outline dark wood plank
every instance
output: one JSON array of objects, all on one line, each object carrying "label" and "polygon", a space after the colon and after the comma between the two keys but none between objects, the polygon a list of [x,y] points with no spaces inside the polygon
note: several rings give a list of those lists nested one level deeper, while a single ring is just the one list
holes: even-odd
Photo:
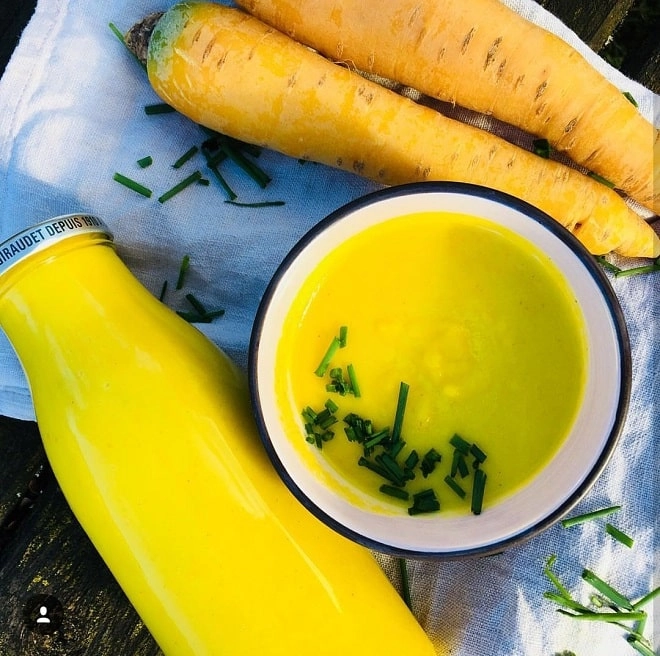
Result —
[{"label": "dark wood plank", "polygon": [[24,27],[33,13],[38,0],[3,0],[0,4],[0,76],[7,65],[6,64],[18,41],[21,33]]},{"label": "dark wood plank", "polygon": [[539,0],[539,3],[569,26],[596,52],[600,51],[616,28],[624,19],[635,0],[584,0],[580,2],[573,0]]},{"label": "dark wood plank", "polygon": [[[0,417],[0,456],[2,464],[2,508],[5,530],[0,532],[3,539],[0,550],[0,655],[5,656],[95,655],[124,654],[133,656],[158,656],[162,653],[96,551],[72,513],[47,465],[36,425]],[[53,632],[45,632],[25,615],[35,600],[43,597],[61,603],[61,626],[47,627]]]}]

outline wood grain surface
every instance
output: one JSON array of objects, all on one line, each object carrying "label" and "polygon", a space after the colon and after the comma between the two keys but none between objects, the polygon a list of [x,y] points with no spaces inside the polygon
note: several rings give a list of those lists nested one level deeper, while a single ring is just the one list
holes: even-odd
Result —
[{"label": "wood grain surface", "polygon": [[[73,516],[49,468],[36,424],[0,417],[0,656],[92,655],[97,656],[157,656],[161,652]],[[595,50],[599,50],[629,12],[634,0],[541,0],[542,4],[569,25]],[[33,12],[35,0],[3,0],[0,4],[0,73],[4,69],[23,28]],[[650,24],[647,37],[641,38],[625,73],[660,91],[659,63],[660,59],[659,26]],[[35,603],[51,604],[56,626],[46,629],[35,624]]]}]

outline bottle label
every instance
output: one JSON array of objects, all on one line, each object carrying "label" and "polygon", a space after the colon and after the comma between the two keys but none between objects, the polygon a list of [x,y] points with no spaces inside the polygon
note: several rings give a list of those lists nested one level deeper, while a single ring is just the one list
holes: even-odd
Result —
[{"label": "bottle label", "polygon": [[16,234],[0,245],[0,275],[26,256],[47,247],[57,241],[83,233],[101,233],[111,240],[112,234],[106,225],[97,217],[85,214],[71,214],[58,217],[39,223]]}]

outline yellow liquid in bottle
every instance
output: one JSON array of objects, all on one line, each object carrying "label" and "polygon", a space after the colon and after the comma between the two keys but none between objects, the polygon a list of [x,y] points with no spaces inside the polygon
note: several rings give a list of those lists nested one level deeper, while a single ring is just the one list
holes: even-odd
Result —
[{"label": "yellow liquid in bottle", "polygon": [[[37,418],[50,463],[72,509],[166,655],[246,656],[347,654],[431,656],[436,651],[368,551],[326,528],[296,501],[277,476],[257,436],[244,375],[205,336],[157,300],[132,276],[102,232],[76,232],[28,255],[0,275],[0,323],[16,350],[30,382]],[[368,618],[377,616],[386,630],[368,630]]]}]

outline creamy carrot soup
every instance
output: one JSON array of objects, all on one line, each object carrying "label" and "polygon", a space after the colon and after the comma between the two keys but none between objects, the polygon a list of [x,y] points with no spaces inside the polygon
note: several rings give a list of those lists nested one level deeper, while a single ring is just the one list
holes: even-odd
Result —
[{"label": "creamy carrot soup", "polygon": [[[559,449],[577,415],[585,383],[587,352],[582,313],[561,272],[541,251],[507,229],[473,216],[432,212],[399,217],[370,228],[345,242],[322,260],[303,285],[287,316],[277,354],[277,393],[286,430],[307,462],[330,484],[355,501],[399,512],[411,503],[379,492],[383,477],[358,463],[365,447],[346,438],[344,417],[350,412],[371,420],[375,430],[393,427],[401,381],[410,386],[400,435],[405,445],[396,459],[402,464],[413,449],[421,457],[433,447],[443,458],[426,478],[419,472],[405,485],[410,494],[433,487],[443,512],[470,512],[469,482],[455,474],[455,480],[468,491],[467,500],[459,497],[443,480],[450,472],[453,449],[448,440],[456,433],[488,455],[480,466],[487,474],[484,509],[516,491],[539,472]],[[347,327],[346,344],[334,352],[328,371],[340,367],[346,380],[348,365],[352,365],[360,396],[326,391],[331,377],[314,373],[341,325]],[[307,442],[301,411],[307,407],[321,411],[329,398],[337,407],[337,422],[328,428],[335,436],[318,447]]]}]

